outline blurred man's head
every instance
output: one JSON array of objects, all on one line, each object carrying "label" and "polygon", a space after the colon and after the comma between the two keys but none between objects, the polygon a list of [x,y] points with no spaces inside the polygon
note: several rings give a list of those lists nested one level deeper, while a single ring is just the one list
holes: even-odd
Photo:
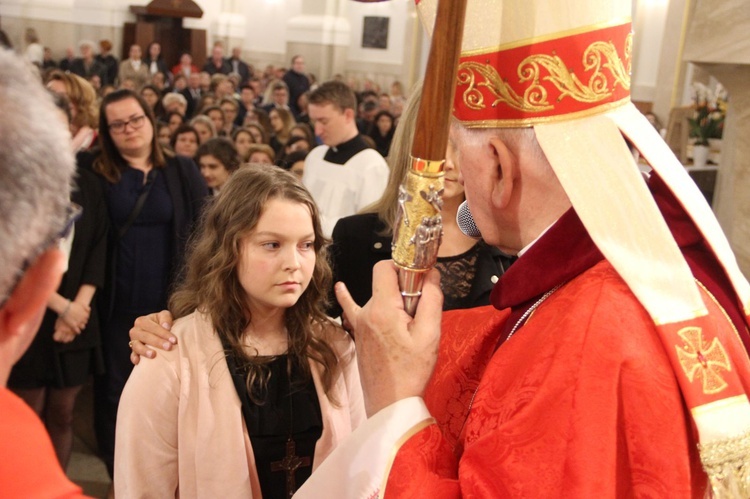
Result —
[{"label": "blurred man's head", "polygon": [[301,74],[305,72],[305,63],[304,58],[300,55],[296,55],[292,60],[292,69],[296,72]]},{"label": "blurred man's head", "polygon": [[68,130],[62,120],[53,118],[59,115],[50,95],[30,71],[28,66],[9,51],[0,50],[0,135],[0,266],[0,385],[4,385],[12,365],[24,352],[33,338],[43,315],[48,297],[58,286],[64,267],[63,257],[55,243],[66,225],[69,213],[71,181],[75,166]]},{"label": "blurred man's head", "polygon": [[216,43],[212,49],[212,58],[215,62],[219,62],[223,60],[224,54],[224,49],[222,45],[217,44]]}]

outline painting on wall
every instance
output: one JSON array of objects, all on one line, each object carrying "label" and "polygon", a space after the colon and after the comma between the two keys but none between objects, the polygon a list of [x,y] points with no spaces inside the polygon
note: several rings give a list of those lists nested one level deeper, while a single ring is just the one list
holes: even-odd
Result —
[{"label": "painting on wall", "polygon": [[387,49],[389,26],[389,17],[364,16],[362,43],[362,47],[364,48]]}]

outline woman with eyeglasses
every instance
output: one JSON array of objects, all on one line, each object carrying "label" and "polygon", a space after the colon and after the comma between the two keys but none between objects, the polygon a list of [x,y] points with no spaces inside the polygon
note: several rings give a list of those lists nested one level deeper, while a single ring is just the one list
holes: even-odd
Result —
[{"label": "woman with eyeglasses", "polygon": [[136,317],[166,306],[169,289],[182,267],[186,241],[208,193],[194,160],[183,156],[165,157],[156,137],[154,116],[151,109],[141,96],[130,90],[119,90],[106,96],[101,103],[99,124],[101,153],[93,162],[93,170],[101,176],[112,229],[110,233],[110,262],[106,284],[102,294],[102,340],[107,371],[95,384],[95,424],[100,451],[111,475],[113,467],[115,421],[120,395],[132,368],[129,358],[128,332]]}]

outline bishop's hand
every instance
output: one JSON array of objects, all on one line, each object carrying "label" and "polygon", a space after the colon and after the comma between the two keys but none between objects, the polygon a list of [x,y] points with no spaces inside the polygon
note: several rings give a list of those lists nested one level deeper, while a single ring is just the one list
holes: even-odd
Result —
[{"label": "bishop's hand", "polygon": [[391,260],[377,263],[373,271],[373,295],[369,302],[361,309],[354,301],[343,283],[337,283],[335,289],[337,299],[354,332],[358,363],[364,394],[366,412],[369,417],[398,400],[414,396],[422,396],[436,363],[439,342],[443,297],[440,288],[440,274],[432,269],[425,278],[420,301],[413,319],[405,311],[398,284],[398,273]]}]

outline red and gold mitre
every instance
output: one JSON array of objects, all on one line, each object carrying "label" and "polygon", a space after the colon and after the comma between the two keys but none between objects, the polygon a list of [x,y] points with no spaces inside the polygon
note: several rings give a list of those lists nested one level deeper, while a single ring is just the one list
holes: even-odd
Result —
[{"label": "red and gold mitre", "polygon": [[[682,165],[647,120],[630,102],[630,73],[633,41],[630,0],[468,0],[461,57],[455,86],[453,115],[465,128],[506,128],[533,127],[538,142],[591,238],[653,319],[697,428],[703,462],[716,496],[750,496],[750,404],[746,395],[748,358],[730,322],[716,313],[710,297],[694,277],[650,193],[624,137],[630,142],[667,185],[700,231],[732,285],[730,292],[750,317],[750,285],[740,271],[731,248],[710,207]],[[431,33],[437,0],[417,0],[420,16],[427,31]]]},{"label": "red and gold mitre", "polygon": [[[467,127],[516,127],[572,119],[600,113],[629,103],[632,46],[631,15],[629,2],[587,2],[586,9],[571,9],[565,2],[500,2],[493,0],[475,0],[468,3],[466,27],[458,71],[453,113]],[[431,30],[436,3],[432,0],[417,1],[426,29]]]}]

